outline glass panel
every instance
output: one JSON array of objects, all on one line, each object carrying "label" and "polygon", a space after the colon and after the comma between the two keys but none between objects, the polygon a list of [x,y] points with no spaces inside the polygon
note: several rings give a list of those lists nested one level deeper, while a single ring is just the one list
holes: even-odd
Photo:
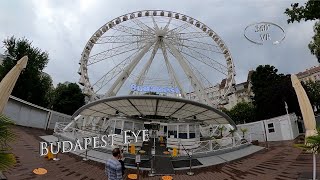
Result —
[{"label": "glass panel", "polygon": [[124,126],[123,130],[132,130],[133,122],[126,121],[124,122]]},{"label": "glass panel", "polygon": [[195,133],[190,133],[189,136],[189,138],[195,138],[196,134],[195,136]]},{"label": "glass panel", "polygon": [[275,132],[274,128],[270,128],[272,129],[268,129],[269,133]]},{"label": "glass panel", "polygon": [[121,129],[117,129],[116,127],[115,132],[115,134],[121,134]]},{"label": "glass panel", "polygon": [[121,129],[122,129],[122,121],[121,120],[117,120],[116,123],[116,128]]},{"label": "glass panel", "polygon": [[187,130],[187,124],[182,124],[184,125],[179,125],[179,132],[185,132],[186,134]]},{"label": "glass panel", "polygon": [[274,124],[273,123],[269,123],[268,126],[268,128],[273,128],[274,126]]},{"label": "glass panel", "polygon": [[195,132],[195,125],[189,125],[189,132]]},{"label": "glass panel", "polygon": [[187,133],[179,133],[179,138],[184,139],[189,139],[187,137]]}]

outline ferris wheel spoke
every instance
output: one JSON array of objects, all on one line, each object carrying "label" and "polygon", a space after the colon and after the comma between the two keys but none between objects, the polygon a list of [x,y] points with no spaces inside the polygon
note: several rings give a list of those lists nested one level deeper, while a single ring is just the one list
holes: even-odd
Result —
[{"label": "ferris wheel spoke", "polygon": [[208,63],[193,56],[189,54],[182,51],[182,53],[200,62],[212,68],[221,73],[225,75],[228,75],[221,69],[219,70],[218,68],[211,63]]},{"label": "ferris wheel spoke", "polygon": [[198,76],[201,80],[202,78],[202,82],[206,82],[208,87],[213,87],[213,86],[210,82],[197,68],[187,59],[186,59],[192,70],[198,74],[200,76]]},{"label": "ferris wheel spoke", "polygon": [[127,57],[104,75],[96,82],[93,85],[94,88],[95,86],[97,90],[94,92],[96,93],[98,92],[107,84],[114,78],[118,76],[124,69],[128,64],[130,64],[133,59],[131,58],[134,56],[143,48],[141,48],[137,50],[132,54]]},{"label": "ferris wheel spoke", "polygon": [[[148,74],[148,70],[149,70],[155,56],[159,48],[159,43],[158,40],[154,46],[153,50],[149,59],[141,71],[135,82],[135,84],[140,85],[142,85],[146,77],[147,72]],[[130,91],[130,94],[133,94],[133,91]]]},{"label": "ferris wheel spoke", "polygon": [[108,50],[102,53],[102,52],[97,54],[90,57],[89,57],[87,66],[89,66],[113,57],[130,52],[131,52],[140,48],[139,46],[133,46],[134,42],[128,44],[116,47]]},{"label": "ferris wheel spoke", "polygon": [[152,15],[152,19],[154,27],[155,30],[159,30],[159,28],[156,22],[155,21],[154,17]]},{"label": "ferris wheel spoke", "polygon": [[181,92],[182,97],[185,97],[186,96],[185,92],[178,79],[176,73],[175,73],[173,68],[170,62],[169,63],[168,55],[166,51],[165,45],[162,42],[161,47],[161,48],[165,61],[171,80],[172,81],[177,84],[177,85]]},{"label": "ferris wheel spoke", "polygon": [[142,31],[151,32],[155,30],[153,29],[152,28],[148,26],[144,23],[137,19],[133,19],[132,21],[142,29],[144,30]]},{"label": "ferris wheel spoke", "polygon": [[218,52],[220,51],[215,49],[217,48],[211,49],[213,47],[207,46],[208,47],[204,46],[201,47],[201,45],[197,46],[196,44],[192,45],[188,45],[185,43],[177,43],[177,45],[183,47],[196,49],[204,51],[212,52],[220,54],[224,54],[222,52]]},{"label": "ferris wheel spoke", "polygon": [[171,22],[172,18],[171,16],[169,19],[169,20],[164,28],[166,30],[168,30],[168,28]]},{"label": "ferris wheel spoke", "polygon": [[140,35],[120,35],[118,36],[104,36],[100,37],[96,43],[94,44],[99,44],[116,43],[130,43],[141,42],[141,41],[149,39],[152,36]]},{"label": "ferris wheel spoke", "polygon": [[203,38],[208,38],[208,35],[206,33],[202,32],[190,32],[186,33],[179,33],[178,35],[180,40],[196,39]]},{"label": "ferris wheel spoke", "polygon": [[153,35],[150,32],[143,30],[130,27],[118,24],[119,25],[114,26],[112,29],[123,32],[128,34],[135,35],[144,35],[148,36]]},{"label": "ferris wheel spoke", "polygon": [[207,43],[196,41],[191,40],[189,39],[185,39],[184,41],[183,39],[183,44],[181,43],[182,45],[187,47],[194,48],[201,50],[213,52],[221,54],[223,54],[223,53],[218,46],[212,45]]},{"label": "ferris wheel spoke", "polygon": [[170,30],[170,31],[167,32],[169,33],[179,33],[184,30],[192,26],[192,24],[187,23],[183,23],[183,24],[175,28]]},{"label": "ferris wheel spoke", "polygon": [[[187,48],[191,51],[187,52],[185,52],[185,48],[184,50],[183,48],[181,52],[201,62],[202,62],[207,65],[216,69],[218,66],[220,70],[221,69],[222,72],[226,72],[228,69],[228,67],[215,60],[200,52],[191,48]],[[191,52],[191,56],[190,54]]]},{"label": "ferris wheel spoke", "polygon": [[106,94],[107,97],[116,95],[124,83],[130,75],[131,74],[133,70],[140,61],[144,55],[148,52],[151,47],[156,41],[155,39],[154,41],[146,43],[146,44],[142,50],[136,55],[130,63],[130,64],[127,65],[123,71],[118,77],[114,83],[110,88]]},{"label": "ferris wheel spoke", "polygon": [[196,76],[190,67],[181,53],[171,44],[165,40],[164,41],[165,43],[169,48],[172,52],[172,54],[178,61],[180,65],[189,79],[194,90],[199,98],[200,102],[207,103],[211,104],[211,102],[206,94],[202,94],[204,91],[205,93],[204,88],[202,84]]}]

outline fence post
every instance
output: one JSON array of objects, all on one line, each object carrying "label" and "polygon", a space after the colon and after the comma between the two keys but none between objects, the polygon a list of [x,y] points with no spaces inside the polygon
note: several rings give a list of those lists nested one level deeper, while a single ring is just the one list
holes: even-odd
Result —
[{"label": "fence post", "polygon": [[188,153],[190,153],[189,157],[190,159],[190,168],[188,173],[187,171],[187,175],[192,176],[194,175],[194,172],[191,171],[192,167],[192,151]]},{"label": "fence post", "polygon": [[232,143],[234,148],[236,144],[235,141],[236,140],[235,137],[232,137]]},{"label": "fence post", "polygon": [[212,144],[212,140],[209,140],[209,147],[210,153],[213,149]]},{"label": "fence post", "polygon": [[55,161],[59,161],[60,159],[59,160],[58,155],[60,151],[59,147],[60,149],[60,146],[58,146],[59,140],[59,136],[61,135],[57,134],[57,137],[58,141],[56,142],[57,144],[58,151],[57,149],[58,153],[57,153],[55,158],[52,159]]}]

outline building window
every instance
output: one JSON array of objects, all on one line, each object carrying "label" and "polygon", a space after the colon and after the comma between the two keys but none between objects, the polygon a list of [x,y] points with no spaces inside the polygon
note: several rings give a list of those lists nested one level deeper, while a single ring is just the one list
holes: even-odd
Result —
[{"label": "building window", "polygon": [[274,125],[274,123],[269,123],[268,126],[268,132],[271,133],[275,132]]}]

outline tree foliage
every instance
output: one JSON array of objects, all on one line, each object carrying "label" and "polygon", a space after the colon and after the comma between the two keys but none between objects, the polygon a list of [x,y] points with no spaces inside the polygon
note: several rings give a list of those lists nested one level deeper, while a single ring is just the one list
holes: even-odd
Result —
[{"label": "tree foliage", "polygon": [[49,103],[48,96],[48,91],[52,86],[52,80],[50,76],[42,72],[49,60],[48,53],[44,52],[38,48],[32,46],[31,42],[24,38],[20,39],[17,39],[13,36],[9,38],[4,40],[3,42],[5,50],[5,58],[0,66],[0,79],[3,79],[8,72],[16,65],[17,61],[25,55],[29,58],[27,66],[24,71],[20,75],[15,86],[13,90],[12,95],[32,103],[42,106],[46,107]]},{"label": "tree foliage", "polygon": [[79,108],[85,104],[85,97],[80,88],[76,83],[68,83],[70,84],[65,83],[63,84],[59,83],[56,88],[53,92],[53,96],[52,109],[59,112],[71,115]]},{"label": "tree foliage", "polygon": [[239,124],[251,122],[255,121],[255,108],[253,104],[251,103],[245,102],[241,102],[237,104],[229,111],[225,110],[223,110],[226,114],[230,116],[233,121],[237,124]]},{"label": "tree foliage", "polygon": [[15,138],[15,136],[13,132],[11,131],[10,126],[13,124],[11,120],[3,115],[1,113],[0,116],[0,171],[6,170],[7,169],[11,167],[15,164],[15,158],[13,154],[7,152],[11,149],[10,148],[8,145],[8,142],[13,141]]},{"label": "tree foliage", "polygon": [[266,65],[259,65],[253,73],[251,78],[252,84],[252,89],[254,94],[254,104],[256,108],[256,116],[258,120],[266,119],[282,115],[286,113],[285,106],[285,102],[287,102],[289,109],[289,113],[293,112],[299,115],[301,114],[299,106],[296,95],[291,83],[291,79],[289,75],[278,74],[278,70],[274,66]]},{"label": "tree foliage", "polygon": [[[291,8],[287,8],[284,13],[289,16],[288,23],[292,23],[296,21],[299,22],[302,20],[306,21],[313,20],[319,20],[320,18],[320,1],[318,0],[310,0],[305,3],[305,6],[299,6],[299,3],[295,3],[291,4]],[[315,34],[312,39],[308,46],[312,54],[316,56],[318,60],[319,63],[320,61],[320,25],[319,21],[315,23],[314,28],[314,32]]]},{"label": "tree foliage", "polygon": [[305,83],[302,83],[302,85],[304,88],[312,105],[317,107],[318,110],[320,106],[320,81],[309,81]]}]

